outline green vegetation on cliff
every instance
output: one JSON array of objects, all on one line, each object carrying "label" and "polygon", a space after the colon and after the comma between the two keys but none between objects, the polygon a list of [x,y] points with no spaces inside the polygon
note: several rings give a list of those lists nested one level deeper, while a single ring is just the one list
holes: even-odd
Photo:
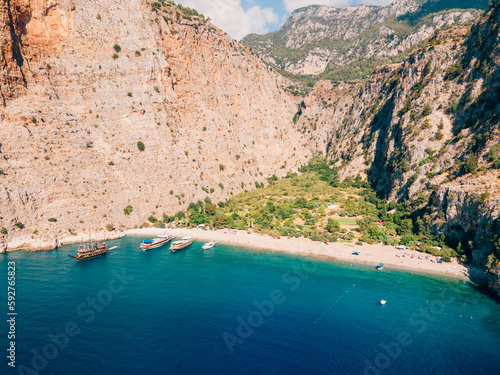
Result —
[{"label": "green vegetation on cliff", "polygon": [[[431,230],[431,223],[429,214],[418,209],[429,199],[422,194],[418,199],[389,204],[377,197],[376,193],[361,179],[339,182],[337,170],[323,158],[313,158],[309,164],[301,168],[301,174],[291,173],[280,179],[273,177],[269,178],[267,186],[242,193],[224,202],[219,202],[217,206],[211,202],[210,198],[190,204],[185,212],[180,212],[171,217],[164,215],[163,222],[177,221],[177,225],[192,227],[203,224],[209,227],[247,230],[272,236],[305,237],[315,241],[340,241],[353,244],[360,241],[368,243],[382,242],[388,245],[396,245],[401,244],[425,252],[440,256],[447,261],[452,257],[459,257],[464,262],[471,251],[468,244],[459,245],[448,242],[443,234],[436,236]],[[156,226],[165,226],[159,220]]]}]

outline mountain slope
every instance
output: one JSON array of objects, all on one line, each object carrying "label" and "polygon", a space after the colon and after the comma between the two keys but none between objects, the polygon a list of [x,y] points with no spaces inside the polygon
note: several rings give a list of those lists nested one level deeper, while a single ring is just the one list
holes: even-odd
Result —
[{"label": "mountain slope", "polygon": [[392,61],[401,60],[401,54],[431,36],[437,28],[473,21],[479,9],[486,9],[488,2],[484,0],[470,1],[454,1],[440,0],[432,1],[396,0],[389,5],[384,7],[362,5],[354,7],[338,8],[314,5],[295,10],[279,31],[263,35],[251,34],[243,39],[242,43],[254,49],[266,61],[272,65],[287,72],[300,75],[318,75],[319,79],[342,80],[367,77],[375,66]]},{"label": "mountain slope", "polygon": [[[151,3],[140,0],[98,0],[66,2],[52,0],[28,2],[12,1],[3,3],[0,22],[2,31],[0,80],[3,104],[0,108],[0,226],[8,231],[7,240],[18,239],[17,246],[42,238],[50,240],[54,237],[111,224],[118,228],[138,226],[150,215],[175,214],[190,202],[209,197],[214,200],[222,200],[234,193],[251,188],[272,174],[281,175],[304,163],[309,152],[301,134],[294,130],[291,120],[296,110],[297,100],[282,90],[283,78],[266,67],[259,59],[192,10],[164,2]],[[129,216],[123,212],[128,204],[134,208]]]},{"label": "mountain slope", "polygon": [[368,178],[381,196],[392,202],[402,202],[415,213],[414,223],[427,227],[436,235],[444,234],[451,245],[457,248],[459,242],[464,252],[474,264],[488,267],[497,277],[492,279],[492,288],[499,292],[498,273],[500,254],[500,106],[497,99],[500,95],[500,3],[495,1],[492,7],[471,27],[457,26],[442,30],[431,38],[420,50],[415,51],[402,63],[379,67],[367,83],[337,84],[319,82],[304,100],[296,126],[313,141],[317,153],[324,151],[338,168],[341,179]]}]

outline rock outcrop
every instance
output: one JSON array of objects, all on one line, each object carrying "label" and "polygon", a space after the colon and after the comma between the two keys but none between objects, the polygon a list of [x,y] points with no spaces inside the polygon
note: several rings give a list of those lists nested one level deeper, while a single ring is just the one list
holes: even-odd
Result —
[{"label": "rock outcrop", "polygon": [[[273,174],[280,176],[304,163],[310,151],[302,134],[295,130],[292,120],[299,101],[280,88],[287,83],[247,49],[213,26],[195,11],[175,6],[170,2],[152,3],[141,0],[73,0],[1,1],[0,82],[3,104],[0,108],[0,227],[6,228],[8,241],[31,237],[52,241],[53,237],[111,224],[117,228],[138,226],[150,215],[160,218],[164,212],[169,215],[185,208],[188,203],[209,197],[214,201],[222,200],[245,189],[249,189]],[[123,208],[132,205],[133,211],[127,216]]]}]

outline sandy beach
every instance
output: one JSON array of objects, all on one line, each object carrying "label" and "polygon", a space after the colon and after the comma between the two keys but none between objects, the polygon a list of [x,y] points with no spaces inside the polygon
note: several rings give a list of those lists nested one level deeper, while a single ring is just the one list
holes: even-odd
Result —
[{"label": "sandy beach", "polygon": [[[386,268],[406,269],[422,273],[437,273],[467,279],[471,276],[484,277],[484,273],[475,269],[470,269],[458,263],[437,263],[437,258],[432,255],[412,250],[399,250],[394,247],[381,244],[363,244],[362,246],[343,243],[332,243],[326,244],[319,242],[315,242],[305,238],[284,238],[276,239],[271,237],[257,234],[250,234],[245,231],[225,230],[212,230],[178,228],[176,229],[167,229],[167,232],[177,238],[184,236],[189,236],[199,240],[210,240],[262,250],[266,250],[329,258],[341,261],[375,266],[380,263],[384,263]],[[163,233],[166,229],[148,228],[134,229],[123,232],[129,235],[136,235],[153,236]],[[353,255],[352,251],[359,251],[360,255]]]}]

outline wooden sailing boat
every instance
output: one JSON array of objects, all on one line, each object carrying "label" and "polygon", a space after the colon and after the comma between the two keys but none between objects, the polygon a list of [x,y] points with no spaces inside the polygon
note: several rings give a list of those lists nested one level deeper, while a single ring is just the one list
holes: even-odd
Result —
[{"label": "wooden sailing boat", "polygon": [[80,261],[93,259],[107,254],[109,251],[105,242],[98,242],[100,241],[92,242],[91,239],[91,234],[89,230],[89,243],[84,243],[82,238],[81,244],[77,251],[77,253],[74,257],[76,261]]}]

